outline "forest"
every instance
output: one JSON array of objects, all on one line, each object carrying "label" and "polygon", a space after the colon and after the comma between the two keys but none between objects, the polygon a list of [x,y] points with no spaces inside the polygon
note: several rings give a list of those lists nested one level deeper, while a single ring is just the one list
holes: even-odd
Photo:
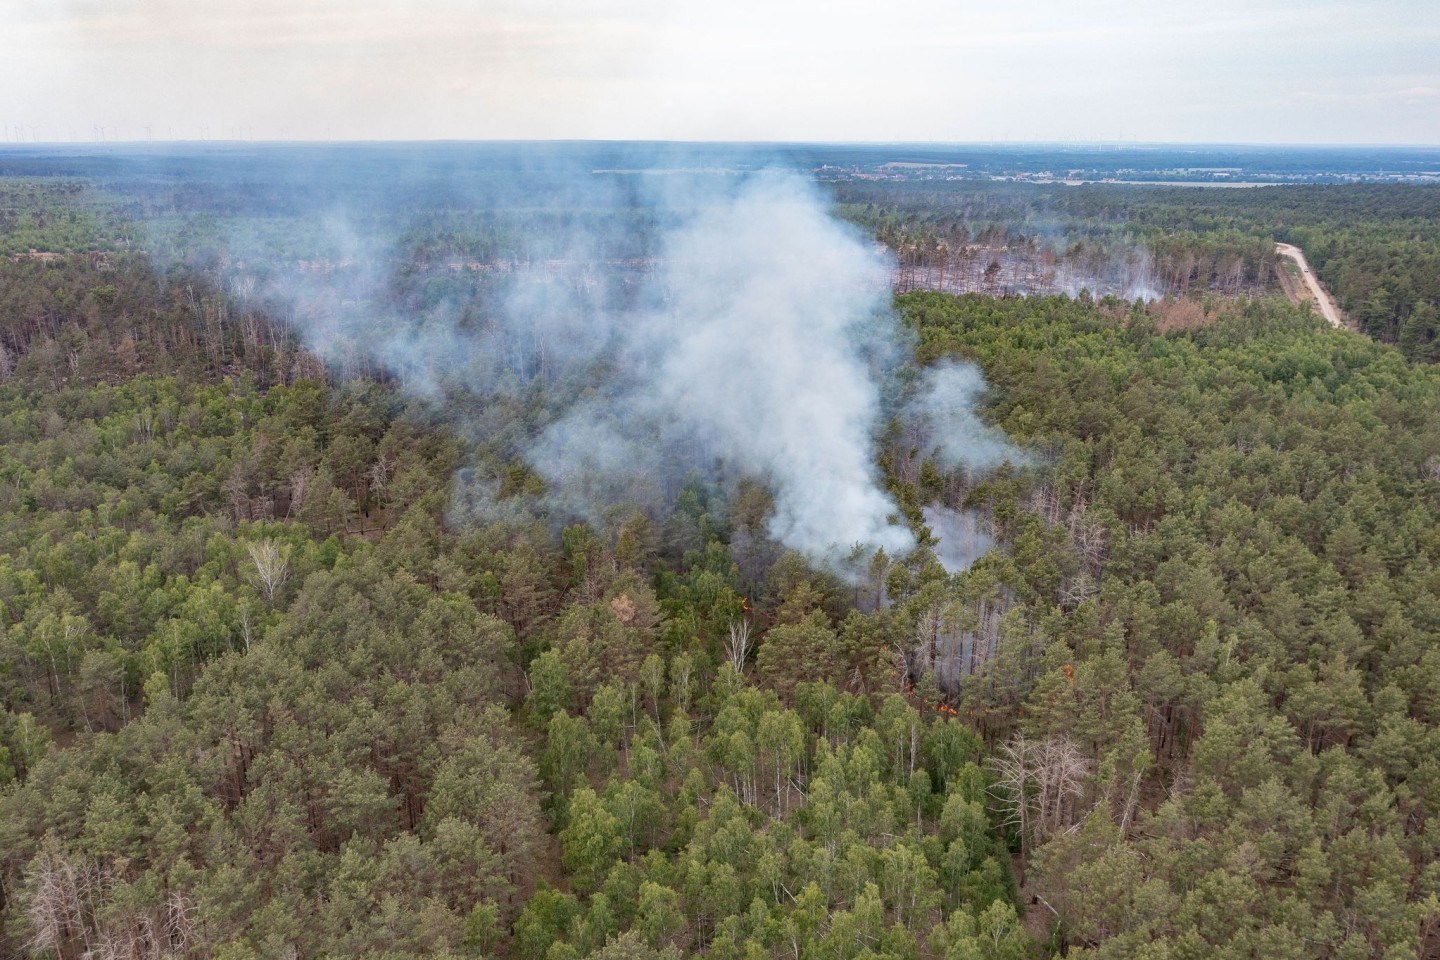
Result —
[{"label": "forest", "polygon": [[865,227],[898,252],[898,285],[994,295],[1063,292],[1073,295],[1085,286],[1096,296],[1260,295],[1275,288],[1278,270],[1275,241],[1297,244],[1356,328],[1384,343],[1396,344],[1408,358],[1429,362],[1440,360],[1436,311],[1440,301],[1440,189],[1395,185],[1304,185],[1256,189],[1087,185],[1074,187],[1015,184],[846,182],[837,188],[840,213]]},{"label": "forest", "polygon": [[[552,342],[505,343],[522,354],[490,391],[418,390],[382,358],[349,362],[305,339],[305,305],[266,297],[266,277],[308,272],[315,244],[246,204],[239,231],[207,216],[67,178],[15,177],[0,186],[0,954],[44,958],[513,958],[517,960],[977,960],[981,958],[1391,958],[1440,955],[1440,872],[1429,819],[1440,803],[1440,375],[1432,364],[1436,191],[1360,186],[1205,192],[1068,188],[1043,204],[1092,231],[1076,245],[1131,244],[1196,263],[1172,277],[1189,307],[1093,292],[1014,296],[901,289],[889,305],[912,345],[894,391],[961,360],[984,373],[978,417],[1026,454],[986,469],[958,463],[896,402],[874,438],[875,470],[916,545],[843,570],[785,545],[772,523],[780,496],[765,476],[689,477],[655,496],[557,520],[522,442],[554,420],[554,395],[595,393],[611,368],[557,366]],[[379,286],[395,311],[432,320],[465,303],[459,323],[480,327],[498,281],[465,261],[541,256],[549,230],[613,213],[538,207],[421,216],[404,224],[401,263]],[[886,241],[966,243],[1037,201],[1027,187],[974,199],[851,184],[836,187],[837,212]],[[1299,243],[1369,337],[1330,328],[1268,285],[1276,237]],[[946,569],[936,507],[973,519],[991,546],[964,568]],[[294,243],[249,289],[231,269],[271,233]],[[644,240],[591,252],[611,266],[653,254]],[[365,254],[353,254],[326,273],[357,290]],[[486,512],[456,506],[477,485],[494,501]],[[659,217],[624,202],[626,223]]]}]

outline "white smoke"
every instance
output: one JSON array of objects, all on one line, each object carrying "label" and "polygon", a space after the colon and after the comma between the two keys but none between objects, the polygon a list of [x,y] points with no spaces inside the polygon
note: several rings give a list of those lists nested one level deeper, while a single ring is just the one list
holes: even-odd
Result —
[{"label": "white smoke", "polygon": [[[1028,454],[1012,445],[999,430],[981,421],[976,411],[987,385],[979,369],[965,362],[946,361],[926,369],[918,382],[916,396],[907,409],[922,450],[946,470],[962,470],[972,474],[989,472],[1007,463],[1018,466],[1031,462]],[[924,519],[939,542],[933,551],[943,567],[951,574],[965,570],[996,544],[982,515],[972,510],[953,510],[940,504],[924,507]]]},{"label": "white smoke", "polygon": [[914,544],[908,530],[889,521],[895,505],[879,488],[872,460],[879,394],[853,334],[888,298],[888,267],[861,239],[828,216],[812,188],[793,177],[763,177],[743,189],[734,201],[706,212],[671,241],[667,285],[674,296],[665,322],[672,333],[655,387],[660,398],[714,440],[724,455],[769,478],[775,487],[776,513],[770,529],[779,541],[815,557],[862,542],[895,553]]},{"label": "white smoke", "polygon": [[909,414],[920,419],[925,446],[945,468],[985,472],[1007,462],[1018,465],[1028,462],[1029,456],[1011,444],[999,430],[984,423],[976,413],[980,397],[988,387],[979,368],[967,363],[946,361],[927,368],[922,376],[916,399],[910,406]]},{"label": "white smoke", "polygon": [[[539,502],[511,492],[501,501],[497,478],[478,469],[460,472],[455,509],[501,519],[537,507],[562,524],[577,518],[600,524],[633,503],[662,513],[687,477],[699,476],[720,490],[744,475],[761,479],[774,495],[769,535],[817,562],[839,565],[859,545],[901,556],[915,545],[873,463],[883,394],[898,388],[890,374],[910,357],[910,336],[889,307],[889,255],[832,215],[814,183],[795,174],[776,172],[621,187],[576,170],[555,180],[568,192],[539,214],[504,206],[514,197],[461,197],[456,204],[471,211],[499,208],[518,242],[490,253],[429,251],[419,256],[379,228],[404,212],[330,217],[323,257],[299,261],[260,249],[255,286],[293,321],[311,349],[347,369],[363,370],[356,357],[387,369],[411,390],[450,411],[461,428],[495,455],[522,458],[548,487]],[[940,365],[925,372],[911,413],[926,418],[943,466],[981,471],[1022,457],[973,413],[984,380],[973,366]]]},{"label": "white smoke", "polygon": [[939,542],[934,551],[936,558],[948,573],[954,573],[966,570],[995,545],[995,539],[985,530],[983,517],[973,511],[958,511],[935,505],[924,507],[923,513],[926,523]]},{"label": "white smoke", "polygon": [[[897,508],[880,487],[872,458],[879,413],[879,389],[864,349],[869,321],[886,308],[888,265],[859,236],[829,216],[813,186],[791,175],[769,174],[746,181],[731,195],[707,204],[663,240],[656,283],[659,307],[619,322],[627,368],[638,374],[625,394],[586,402],[545,433],[530,460],[545,478],[565,490],[574,488],[576,463],[587,465],[585,483],[594,483],[593,470],[615,466],[630,474],[650,460],[649,443],[689,443],[738,471],[766,479],[776,500],[769,531],[776,539],[816,560],[834,559],[859,543],[900,553],[914,546],[911,531],[891,519]],[[597,423],[647,428],[625,448],[614,429],[596,430]]]}]

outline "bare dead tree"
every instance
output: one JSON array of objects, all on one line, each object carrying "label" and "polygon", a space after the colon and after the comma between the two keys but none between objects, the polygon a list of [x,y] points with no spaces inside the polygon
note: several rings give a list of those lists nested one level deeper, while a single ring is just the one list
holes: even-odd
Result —
[{"label": "bare dead tree", "polygon": [[252,519],[251,499],[249,495],[249,480],[245,464],[241,461],[222,484],[222,490],[227,496],[235,521],[239,522],[243,520]]},{"label": "bare dead tree", "polygon": [[253,580],[265,595],[267,601],[273,602],[275,595],[288,577],[289,546],[277,543],[274,539],[267,538],[259,541],[253,541],[247,544],[247,551],[255,568]]},{"label": "bare dead tree", "polygon": [[1059,524],[1061,517],[1061,504],[1059,492],[1052,484],[1046,484],[1035,491],[1030,498],[1029,508],[1041,516],[1049,528]]},{"label": "bare dead tree", "polygon": [[248,607],[242,607],[240,613],[241,633],[244,643],[246,652],[250,651],[254,632],[254,625],[252,621],[251,613]]},{"label": "bare dead tree", "polygon": [[164,905],[164,919],[165,937],[171,952],[177,956],[187,956],[197,943],[196,928],[197,906],[188,895],[179,891],[171,890],[168,895]]},{"label": "bare dead tree", "polygon": [[966,667],[966,674],[985,673],[995,656],[999,643],[1001,618],[1011,605],[1013,596],[1007,587],[996,599],[982,598],[977,605],[975,626],[969,661]]},{"label": "bare dead tree", "polygon": [[935,669],[937,646],[944,623],[944,616],[938,604],[933,604],[921,612],[916,623],[915,647],[916,669],[920,675]]},{"label": "bare dead tree", "polygon": [[58,956],[74,955],[76,946],[83,948],[82,955],[87,955],[96,948],[99,931],[95,915],[105,892],[105,880],[96,864],[86,858],[72,858],[52,848],[46,848],[34,859],[29,868],[29,894],[27,910],[34,932],[29,946],[34,953],[54,952]]},{"label": "bare dead tree", "polygon": [[1099,592],[1099,586],[1088,572],[1083,571],[1074,577],[1065,579],[1060,587],[1058,599],[1062,607],[1067,610],[1072,610],[1089,598]]},{"label": "bare dead tree", "polygon": [[1036,741],[1019,734],[999,746],[998,752],[989,762],[998,777],[989,792],[998,802],[1006,824],[1015,826],[1021,834],[1022,845],[1027,851],[1047,838],[1068,828],[1076,822],[1076,802],[1083,795],[1091,770],[1090,762],[1066,736],[1050,736]]},{"label": "bare dead tree", "polygon": [[314,473],[311,469],[307,468],[295,472],[290,479],[290,500],[286,515],[287,519],[302,510],[308,494]]},{"label": "bare dead tree", "polygon": [[385,501],[389,483],[393,474],[395,466],[394,460],[387,455],[382,454],[371,467],[369,472],[370,486],[379,500]]},{"label": "bare dead tree", "polygon": [[1107,532],[1103,524],[1091,521],[1088,516],[1088,499],[1081,489],[1075,495],[1066,519],[1066,525],[1073,541],[1085,557],[1087,564],[1097,568],[1103,559],[1107,541]]},{"label": "bare dead tree", "polygon": [[996,780],[989,789],[992,798],[997,802],[1003,825],[1016,827],[1024,847],[1031,833],[1030,825],[1034,817],[1035,804],[1033,784],[1034,750],[1033,742],[1020,733],[1013,738],[999,745],[997,753],[990,758],[989,765],[996,773]]},{"label": "bare dead tree", "polygon": [[739,621],[732,621],[729,626],[729,635],[726,644],[726,656],[727,660],[738,674],[742,672],[751,648],[750,621],[743,619]]},{"label": "bare dead tree", "polygon": [[30,890],[27,913],[33,932],[29,947],[35,953],[52,952],[58,956],[70,939],[72,920],[76,913],[71,895],[71,887],[65,874],[63,861],[49,850],[43,850],[28,866]]},{"label": "bare dead tree", "polygon": [[29,946],[31,953],[83,960],[168,960],[206,954],[209,950],[198,928],[198,907],[188,894],[172,889],[161,904],[151,907],[121,907],[111,895],[117,881],[110,868],[86,857],[71,855],[48,843],[29,865],[24,906],[33,931]]}]

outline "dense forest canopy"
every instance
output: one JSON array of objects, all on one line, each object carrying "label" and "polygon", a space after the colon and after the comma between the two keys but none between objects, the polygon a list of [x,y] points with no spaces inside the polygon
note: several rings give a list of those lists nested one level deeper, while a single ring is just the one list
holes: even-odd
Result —
[{"label": "dense forest canopy", "polygon": [[[814,960],[1098,957],[1406,957],[1440,951],[1440,875],[1430,823],[1440,792],[1440,372],[1415,349],[1332,329],[1264,284],[1198,301],[1182,325],[1170,300],[903,292],[892,304],[906,336],[884,372],[874,469],[915,547],[836,566],[787,548],[776,536],[774,476],[693,472],[643,496],[630,488],[582,518],[554,512],[553,483],[524,453],[567,404],[602,390],[623,366],[559,362],[542,341],[498,340],[521,359],[469,391],[444,378],[423,391],[386,357],[336,355],[309,340],[301,301],[273,296],[252,252],[285,237],[274,263],[310,262],[329,233],[290,233],[285,216],[244,205],[199,216],[139,184],[128,194],[82,180],[22,176],[1,183],[0,359],[0,953],[41,957],[713,958]],[[839,212],[872,228],[950,237],[1045,207],[1083,243],[1165,243],[1273,257],[1274,239],[1299,241],[1342,299],[1411,281],[1407,318],[1431,297],[1435,190],[1415,187],[1310,187],[1224,192],[1008,187],[983,195],[842,185]],[[629,201],[602,209],[461,209],[366,221],[398,239],[398,262],[359,296],[359,268],[335,267],[337,317],[382,307],[383,322],[481,329],[501,286],[485,271],[451,266],[542,248],[559,228],[622,216],[634,245],[585,251],[609,269],[602,295],[627,305],[664,213]],[[967,363],[983,372],[956,394],[1014,454],[958,462],[912,400],[924,384]],[[941,562],[961,534],[972,537],[964,564]]]}]

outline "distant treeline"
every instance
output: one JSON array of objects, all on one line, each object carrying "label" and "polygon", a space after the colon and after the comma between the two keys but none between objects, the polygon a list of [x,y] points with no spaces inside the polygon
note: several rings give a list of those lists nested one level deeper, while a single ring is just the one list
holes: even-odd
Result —
[{"label": "distant treeline", "polygon": [[1440,361],[1440,187],[1402,185],[1291,186],[1260,189],[1207,189],[1090,185],[1074,187],[1012,184],[850,182],[834,185],[840,212],[895,249],[905,266],[932,269],[939,260],[973,248],[986,258],[1006,249],[1049,251],[1052,262],[1074,262],[1080,276],[1142,252],[1150,258],[1157,293],[1182,294],[1257,292],[1276,278],[1275,241],[1299,245],[1354,324],[1381,342],[1397,343],[1410,359]]},{"label": "distant treeline", "polygon": [[[1126,297],[1262,294],[1273,289],[1280,269],[1273,249],[1276,240],[1299,244],[1354,325],[1382,342],[1396,343],[1411,360],[1440,361],[1440,187],[1409,185],[1304,185],[1249,190],[1099,185],[1069,186],[974,181],[847,181],[831,183],[839,212],[897,252],[897,289],[925,288],[1001,295],[1093,292]],[[581,256],[627,263],[654,255],[645,238],[656,236],[656,212],[637,197],[635,178],[595,177],[581,186],[554,172],[523,190],[495,170],[473,175],[461,185],[409,180],[387,193],[362,176],[370,167],[354,161],[336,182],[245,176],[177,182],[111,175],[105,182],[27,177],[0,180],[0,255],[22,259],[35,254],[147,250],[158,263],[204,267],[241,263],[253,274],[296,262],[382,261],[383,270],[400,273],[454,270],[486,264],[531,263]],[[581,246],[555,242],[568,236],[588,238]]]}]

